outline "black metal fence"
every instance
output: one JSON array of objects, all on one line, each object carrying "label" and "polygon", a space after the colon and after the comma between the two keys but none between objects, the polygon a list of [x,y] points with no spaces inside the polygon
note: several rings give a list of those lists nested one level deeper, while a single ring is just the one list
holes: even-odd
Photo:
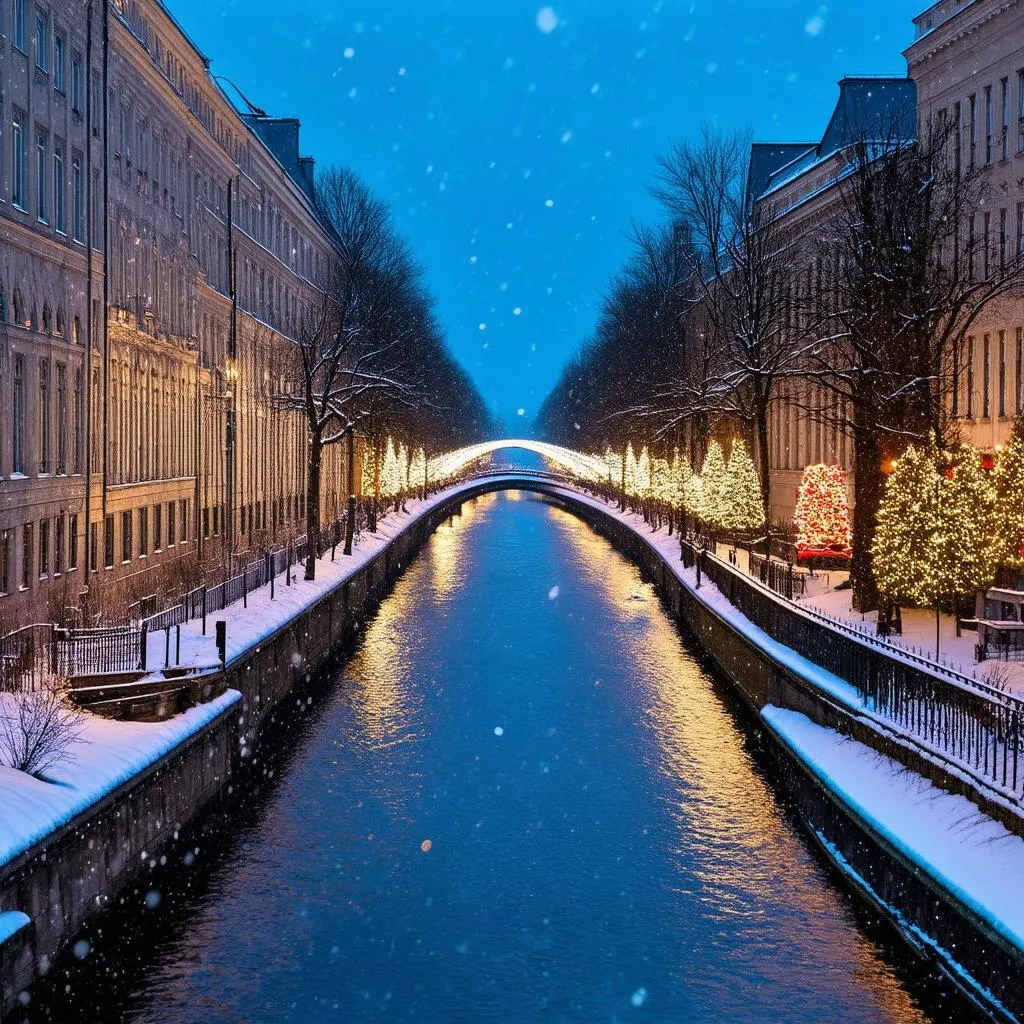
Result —
[{"label": "black metal fence", "polygon": [[59,677],[142,670],[146,669],[146,626],[138,627],[116,627],[85,629],[54,629],[54,673]]},{"label": "black metal fence", "polygon": [[769,558],[750,551],[749,556],[749,573],[770,589],[790,600],[806,595],[806,575],[795,571],[793,565],[788,563],[784,564],[773,558]]},{"label": "black metal fence", "polygon": [[939,666],[865,634],[850,626],[781,599],[717,557],[683,542],[683,565],[700,560],[702,572],[750,620],[777,641],[851,686],[868,710],[992,783],[1020,796],[1024,791],[1024,700],[947,667]]},{"label": "black metal fence", "polygon": [[25,626],[0,638],[0,692],[23,692],[37,689],[45,680],[56,672],[56,653],[54,643],[54,627],[48,623]]}]

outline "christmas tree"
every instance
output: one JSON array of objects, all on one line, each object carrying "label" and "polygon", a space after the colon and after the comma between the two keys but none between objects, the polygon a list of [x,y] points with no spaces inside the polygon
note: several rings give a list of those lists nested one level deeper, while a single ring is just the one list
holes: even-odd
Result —
[{"label": "christmas tree", "polygon": [[723,527],[726,515],[725,491],[727,471],[727,466],[721,446],[717,440],[712,439],[708,445],[701,474],[701,483],[699,507],[693,511],[696,516],[710,526],[717,528]]},{"label": "christmas tree", "polygon": [[733,443],[729,461],[726,468],[722,493],[722,528],[732,533],[763,528],[765,520],[759,477],[746,444],[737,438]]},{"label": "christmas tree", "polygon": [[1024,415],[1018,419],[1012,439],[997,456],[993,477],[997,502],[996,517],[1000,561],[1004,564],[1024,569]]},{"label": "christmas tree", "polygon": [[850,543],[850,520],[845,469],[838,465],[815,464],[805,468],[801,479],[794,518],[798,546],[826,547],[839,546],[848,547]]},{"label": "christmas tree", "polygon": [[990,584],[997,560],[998,544],[995,538],[995,488],[982,467],[978,451],[965,445],[946,453],[933,446],[911,446],[895,461],[880,507],[872,552],[876,577],[881,591],[894,601],[936,607],[954,602]]}]

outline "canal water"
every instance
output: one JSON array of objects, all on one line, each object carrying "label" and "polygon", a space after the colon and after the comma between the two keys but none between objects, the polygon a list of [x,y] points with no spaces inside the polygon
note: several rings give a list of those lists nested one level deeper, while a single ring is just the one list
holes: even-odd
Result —
[{"label": "canal water", "polygon": [[962,1019],[963,1008],[930,994],[900,950],[856,910],[779,801],[749,734],[730,709],[729,694],[702,668],[633,566],[581,522],[547,502],[514,492],[480,498],[436,533],[384,603],[286,755],[278,756],[272,785],[224,824],[217,844],[201,843],[158,889],[129,896],[140,908],[131,926],[110,924],[35,996],[31,1018],[159,1024],[415,1021],[425,1024],[574,1021],[897,1022]]}]

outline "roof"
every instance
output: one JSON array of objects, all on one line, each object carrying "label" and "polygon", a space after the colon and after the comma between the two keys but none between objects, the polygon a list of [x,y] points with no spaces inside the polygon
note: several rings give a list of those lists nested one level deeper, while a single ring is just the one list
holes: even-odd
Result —
[{"label": "roof", "polygon": [[[784,186],[862,140],[881,142],[912,141],[916,136],[916,118],[917,96],[916,83],[909,77],[848,77],[839,80],[839,98],[820,142],[811,145],[794,154],[789,143],[775,146],[780,162],[766,173],[764,186],[752,193],[760,199]],[[756,166],[759,174],[764,174],[773,146],[761,143],[751,148],[751,176]],[[755,162],[755,149],[761,149]],[[751,177],[752,188],[757,182]]]},{"label": "roof", "polygon": [[751,195],[757,197],[766,189],[769,179],[774,172],[816,147],[817,143],[813,142],[797,143],[756,143],[752,144],[748,173],[748,187]]}]

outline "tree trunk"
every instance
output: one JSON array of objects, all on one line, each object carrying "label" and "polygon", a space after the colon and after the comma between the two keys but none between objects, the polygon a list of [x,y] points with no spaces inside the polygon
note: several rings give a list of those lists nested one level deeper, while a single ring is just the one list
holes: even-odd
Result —
[{"label": "tree trunk", "polygon": [[306,521],[307,551],[304,578],[311,581],[315,579],[317,553],[316,548],[320,530],[320,505],[321,471],[323,448],[321,434],[313,433],[309,440],[306,500]]},{"label": "tree trunk", "polygon": [[355,438],[354,431],[350,431],[347,440],[347,471],[349,496],[348,500],[345,542],[343,550],[343,555],[352,555],[353,549],[356,515],[355,474],[356,465],[355,454]]},{"label": "tree trunk", "polygon": [[879,604],[879,595],[873,567],[871,549],[877,523],[877,516],[884,489],[884,476],[882,470],[882,456],[877,433],[869,428],[859,427],[854,430],[854,467],[856,492],[852,528],[852,551],[850,577],[853,590],[853,607],[862,613],[875,610]]},{"label": "tree trunk", "polygon": [[758,469],[764,520],[765,544],[765,555],[771,557],[771,494],[770,471],[769,426],[769,410],[767,402],[758,408],[755,425]]}]

